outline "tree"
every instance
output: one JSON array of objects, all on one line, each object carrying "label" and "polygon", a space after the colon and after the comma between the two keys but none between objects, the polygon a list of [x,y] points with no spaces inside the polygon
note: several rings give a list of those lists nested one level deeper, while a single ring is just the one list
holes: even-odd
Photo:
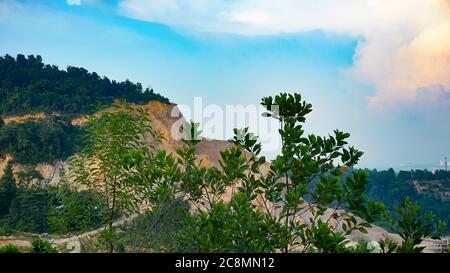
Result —
[{"label": "tree", "polygon": [[0,179],[0,216],[5,216],[9,211],[10,206],[12,201],[15,197],[17,189],[16,182],[15,177],[14,179],[13,168],[11,162],[8,162],[4,170],[4,174],[3,175]]},{"label": "tree", "polygon": [[11,205],[7,219],[7,223],[15,230],[38,233],[49,232],[47,219],[48,213],[53,201],[52,194],[47,189],[19,187],[15,197],[11,203]]},{"label": "tree", "polygon": [[442,221],[434,222],[435,215],[431,212],[422,212],[420,205],[413,203],[409,197],[408,197],[403,200],[401,205],[397,210],[397,215],[393,216],[392,223],[393,227],[396,233],[398,233],[403,240],[402,244],[397,249],[398,252],[409,253],[421,252],[424,248],[419,246],[425,238],[439,239],[446,227],[446,223]]},{"label": "tree", "polygon": [[0,155],[4,156],[7,154],[11,155],[14,163],[31,164],[35,164],[43,162],[47,162],[51,163],[56,160],[61,159],[65,159],[74,153],[74,147],[78,144],[78,140],[82,134],[82,127],[74,126],[70,122],[59,117],[47,117],[47,118],[36,120],[28,120],[22,123],[12,122],[0,128]]},{"label": "tree", "polygon": [[66,234],[70,232],[85,232],[91,229],[101,226],[104,222],[107,216],[106,212],[107,212],[104,201],[98,193],[87,191],[78,191],[74,189],[64,180],[60,182],[56,188],[51,190],[55,192],[56,204],[52,205],[48,214],[47,218],[51,231],[60,234]]},{"label": "tree", "polygon": [[[307,114],[312,111],[312,105],[301,100],[301,95],[296,93],[292,94],[282,93],[274,98],[270,97],[263,98],[261,103],[268,111],[265,116],[277,119],[280,123],[280,128],[279,132],[282,140],[282,153],[272,161],[269,173],[264,179],[260,179],[253,189],[256,193],[261,193],[261,201],[268,212],[276,221],[281,222],[289,231],[284,252],[292,250],[306,252],[314,248],[320,251],[331,252],[340,250],[341,244],[336,244],[334,249],[324,248],[327,243],[317,239],[322,234],[330,234],[324,238],[331,240],[341,232],[343,236],[347,236],[354,230],[365,232],[370,223],[382,216],[383,210],[383,203],[366,201],[364,194],[364,188],[367,181],[368,174],[363,171],[349,172],[350,168],[356,164],[363,153],[353,147],[348,147],[347,140],[350,134],[335,130],[333,135],[323,137],[310,134],[305,136],[303,127]],[[243,138],[235,137],[235,142],[249,152],[259,151],[260,145],[244,131]],[[345,178],[344,182],[340,183],[341,177]]]},{"label": "tree", "polygon": [[133,253],[150,252],[172,252],[181,249],[178,238],[185,231],[187,219],[187,215],[189,215],[189,205],[186,201],[179,199],[169,200],[152,203],[152,209],[146,211],[129,222],[119,227],[121,231],[118,243],[123,246],[125,251],[129,251]]},{"label": "tree", "polygon": [[133,109],[127,104],[116,104],[114,112],[103,112],[99,115],[90,118],[87,125],[84,146],[80,153],[71,159],[72,173],[75,182],[86,187],[91,190],[99,192],[103,196],[108,212],[106,223],[108,227],[104,234],[108,252],[113,252],[114,248],[113,244],[115,234],[112,223],[119,212],[128,215],[139,212],[145,199],[144,193],[149,186],[146,179],[142,179],[144,173],[136,171],[139,167],[148,162],[153,155],[160,136],[152,127],[147,113],[141,108]]},{"label": "tree", "polygon": [[[422,188],[421,191],[417,191],[415,184],[420,182],[412,183],[413,175],[419,171],[417,170],[413,171],[400,171],[397,176],[392,179],[387,175],[388,171],[372,171],[370,175],[368,184],[366,186],[366,194],[368,199],[382,201],[385,205],[386,210],[390,212],[393,216],[398,215],[398,208],[402,206],[403,201],[408,197],[413,203],[417,203],[423,211],[430,211],[435,214],[434,223],[438,223],[436,219],[441,219],[448,222],[450,219],[449,209],[450,211],[450,204],[438,193],[446,191],[446,183],[442,180],[446,172],[434,172],[434,183],[421,183]],[[393,232],[391,221],[384,221],[379,224]],[[439,188],[432,187],[432,185],[439,185]],[[447,225],[446,234],[450,230]]]},{"label": "tree", "polygon": [[[131,241],[131,248],[143,249],[135,241],[147,238],[156,230],[152,227],[142,229],[142,221],[124,229],[138,231],[139,235],[131,239],[118,236],[113,226],[113,220],[119,213],[127,215],[144,211],[151,212],[143,222],[158,225],[161,214],[168,213],[169,209],[180,200],[187,201],[192,208],[186,212],[183,226],[174,233],[178,251],[199,252],[315,252],[326,253],[349,252],[367,252],[372,250],[368,243],[361,242],[355,247],[349,246],[349,235],[355,230],[365,233],[372,223],[386,220],[388,216],[381,202],[368,200],[365,194],[369,176],[367,171],[353,168],[363,153],[347,143],[350,134],[335,130],[333,135],[323,137],[304,133],[303,126],[312,107],[301,99],[299,94],[282,94],[274,98],[269,97],[262,100],[262,104],[268,111],[265,116],[275,118],[280,121],[280,135],[283,141],[281,154],[269,163],[260,153],[262,146],[248,128],[234,130],[233,147],[222,151],[218,166],[205,166],[197,156],[196,145],[200,144],[198,125],[192,122],[183,126],[184,137],[182,146],[175,157],[163,150],[155,152],[159,137],[150,124],[144,110],[134,109],[126,105],[117,105],[116,112],[103,112],[90,120],[86,129],[86,140],[80,154],[73,158],[71,166],[75,182],[97,192],[104,198],[108,214],[106,222],[107,227],[101,234],[99,240],[107,245],[108,252],[113,252],[115,243],[118,251],[126,251],[125,243]],[[380,251],[385,252],[421,251],[415,246],[425,238],[436,235],[431,216],[423,216],[418,208],[407,202],[399,209],[395,222],[404,242],[399,248],[389,240],[380,241]],[[378,173],[385,179],[396,179],[393,170]],[[145,243],[144,249],[152,251],[156,247]]]},{"label": "tree", "polygon": [[244,192],[238,192],[231,198],[230,202],[217,201],[212,203],[212,207],[208,210],[190,216],[185,220],[187,227],[179,234],[177,250],[181,252],[196,252],[207,253],[216,252],[221,253],[225,252],[232,253],[268,253],[275,252],[284,246],[285,242],[286,231],[281,224],[276,221],[267,214],[256,209],[248,200]]},{"label": "tree", "polygon": [[[180,184],[180,190],[197,209],[192,226],[193,230],[188,237],[193,242],[202,242],[206,238],[219,238],[223,242],[228,242],[227,251],[297,251],[342,252],[345,248],[345,237],[355,230],[365,232],[370,223],[380,218],[384,212],[382,203],[365,200],[364,189],[369,174],[362,170],[350,172],[350,168],[356,164],[363,153],[352,147],[347,147],[348,134],[335,129],[334,136],[323,137],[312,135],[304,135],[303,124],[312,108],[310,104],[302,101],[299,94],[281,94],[274,99],[270,97],[262,99],[262,104],[268,111],[265,116],[275,118],[280,121],[281,128],[279,132],[283,141],[282,153],[272,161],[268,173],[263,171],[263,166],[267,166],[266,158],[260,156],[261,146],[256,137],[245,128],[240,130],[235,129],[233,142],[237,145],[221,152],[220,169],[214,166],[207,168],[200,165],[195,155],[195,146],[198,142],[196,124],[188,126],[189,139],[184,140],[184,148],[177,152],[184,171]],[[234,237],[230,234],[249,234],[251,227],[260,227],[260,232],[263,236],[253,238],[252,244],[246,244],[244,237]],[[216,251],[220,243],[212,243],[198,246],[190,251]],[[226,219],[238,219],[244,226],[224,224]],[[276,230],[275,234],[265,234],[263,230]],[[231,193],[231,202],[224,201],[224,197]],[[267,242],[267,238],[274,238],[274,241]],[[266,248],[262,249],[257,247],[265,244]],[[203,226],[212,228],[198,229]]]}]

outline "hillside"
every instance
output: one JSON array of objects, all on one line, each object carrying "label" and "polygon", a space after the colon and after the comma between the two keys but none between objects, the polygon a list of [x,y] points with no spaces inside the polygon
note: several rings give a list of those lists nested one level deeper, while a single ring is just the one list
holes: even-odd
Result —
[{"label": "hillside", "polygon": [[169,103],[168,99],[147,88],[143,89],[141,83],[133,83],[129,81],[119,82],[100,76],[95,72],[91,73],[82,68],[68,66],[66,70],[61,70],[56,66],[43,63],[41,56],[26,56],[18,54],[16,58],[6,55],[0,59],[0,157],[10,156],[14,163],[25,164],[31,164],[54,163],[59,160],[64,160],[74,153],[74,149],[78,144],[84,129],[71,121],[83,115],[92,114],[112,104],[113,100],[125,100],[132,103],[145,104],[154,101]]},{"label": "hillside", "polygon": [[[3,176],[8,162],[12,163],[13,176],[18,184],[29,186],[29,190],[22,188],[17,191],[16,197],[12,202],[10,212],[0,216],[0,233],[22,232],[45,233],[50,232],[47,220],[48,215],[57,193],[48,187],[60,184],[62,172],[67,172],[67,158],[74,154],[77,147],[82,145],[81,141],[87,116],[106,111],[115,111],[110,105],[115,101],[123,99],[135,105],[139,105],[147,110],[154,126],[164,138],[159,148],[174,153],[182,144],[172,139],[171,134],[172,124],[181,117],[171,117],[176,105],[151,90],[142,90],[141,84],[135,84],[128,81],[122,82],[111,81],[105,77],[100,79],[96,73],[89,73],[85,69],[69,67],[66,72],[54,66],[44,65],[40,56],[18,56],[14,58],[7,56],[0,58],[0,114],[0,176]],[[198,155],[206,165],[218,164],[220,151],[231,146],[230,142],[204,139],[198,146]],[[86,202],[97,202],[95,197],[88,197],[92,194],[81,192],[79,198],[86,198]],[[43,81],[47,83],[46,88],[39,88]],[[97,223],[92,223],[93,228],[97,227]]]},{"label": "hillside", "polygon": [[[171,132],[173,124],[180,117],[171,117],[171,113],[174,112],[175,104],[164,103],[159,101],[151,101],[140,106],[147,110],[152,121],[153,126],[161,133],[164,138],[159,147],[175,154],[176,149],[181,147],[181,142],[173,140],[171,136]],[[15,159],[14,169],[18,172],[28,170],[32,166],[42,174],[43,180],[50,184],[56,184],[59,180],[60,167],[66,168],[66,164],[64,160],[66,157],[51,161],[44,160],[35,164],[22,164],[23,160]],[[197,153],[203,160],[205,164],[209,165],[213,164],[218,166],[218,161],[220,157],[220,151],[233,145],[229,142],[221,140],[214,140],[203,138],[198,145]],[[17,116],[9,118],[15,120],[12,124],[18,126],[32,122],[40,122],[49,118],[47,116],[32,116],[33,121],[28,114],[27,116]],[[70,120],[66,123],[72,127],[81,130],[87,118],[82,116]],[[0,163],[0,175],[2,174],[7,161],[14,159],[8,152]],[[67,154],[72,156],[73,149]],[[112,108],[107,108],[101,111],[108,111]],[[71,144],[76,143],[75,139]],[[68,135],[65,139],[68,140]]]},{"label": "hillside", "polygon": [[[368,197],[374,200],[381,200],[392,214],[396,215],[396,209],[405,197],[409,196],[413,201],[417,202],[424,210],[431,211],[440,219],[450,222],[450,173],[440,170],[433,172],[426,170],[419,170],[401,171],[397,174],[391,169],[380,171],[375,170],[371,171],[371,175],[366,190]],[[450,231],[450,227],[447,225],[447,235]]]},{"label": "hillside", "polygon": [[[20,184],[30,186],[18,189],[10,208],[0,216],[0,234],[12,234],[16,232],[26,232],[26,236],[0,237],[0,245],[23,239],[24,245],[29,238],[29,233],[51,233],[47,220],[51,209],[60,205],[59,200],[55,201],[60,193],[52,191],[53,186],[59,184],[67,170],[67,158],[75,154],[77,147],[83,145],[81,141],[87,117],[106,111],[115,111],[111,104],[117,100],[126,100],[132,103],[132,108],[138,105],[148,111],[153,127],[164,137],[159,148],[173,154],[183,144],[172,137],[173,125],[183,116],[171,116],[177,112],[177,105],[172,103],[166,98],[148,89],[143,90],[140,83],[110,81],[107,77],[100,78],[96,72],[91,73],[82,68],[69,67],[65,70],[61,70],[57,67],[43,64],[41,57],[18,55],[16,59],[7,55],[0,58],[0,131],[0,176],[16,181]],[[433,210],[441,218],[448,218],[448,194],[443,192],[448,173],[431,174],[417,170],[408,174],[404,172],[397,176],[389,170],[378,172],[374,170],[366,192],[369,197],[386,203],[389,210],[393,210],[405,195],[410,195],[427,209]],[[229,141],[204,139],[196,147],[197,158],[206,166],[213,165],[220,168],[220,152],[233,146]],[[354,242],[362,238],[366,240],[378,240],[387,237],[399,242],[399,237],[378,226],[373,226],[366,232],[353,231],[348,237]],[[75,188],[74,192],[64,192],[77,200],[95,208],[103,206],[98,195]],[[338,231],[343,229],[343,223],[331,219],[335,211],[328,207],[322,217],[335,223]],[[90,229],[101,229],[102,225],[100,215],[94,217],[88,225]],[[226,188],[222,200],[230,199],[231,188]],[[57,242],[73,241],[73,239],[54,237]],[[432,180],[440,178],[442,183],[428,183],[424,179]],[[305,214],[303,222],[307,223],[313,215]],[[264,174],[268,169],[270,164],[266,163],[261,167]],[[83,228],[75,224],[70,231],[79,231]],[[116,219],[116,223],[123,222],[123,219]],[[257,208],[263,210],[261,205]]]},{"label": "hillside", "polygon": [[[95,72],[90,73],[86,69],[70,66],[65,70],[61,70],[56,66],[43,63],[42,56],[26,56],[20,54],[15,58],[8,55],[0,57],[0,155],[2,159],[0,163],[0,174],[6,162],[12,160],[16,172],[33,169],[38,170],[44,176],[42,180],[51,183],[57,182],[59,178],[58,174],[60,166],[65,166],[64,161],[73,154],[76,146],[80,145],[80,138],[83,133],[83,125],[87,116],[100,111],[111,111],[110,105],[116,100],[123,100],[143,106],[149,112],[154,126],[165,138],[162,145],[166,150],[173,152],[181,145],[170,137],[171,126],[180,117],[170,117],[176,105],[170,103],[168,99],[148,88],[144,90],[140,83],[133,83],[129,81],[119,82],[100,76]],[[198,147],[198,154],[205,159],[206,164],[217,163],[219,158],[219,151],[232,145],[225,141],[213,140],[203,140]]]},{"label": "hillside", "polygon": [[146,103],[153,100],[158,100],[164,102],[170,102],[167,98],[155,93],[149,88],[144,89],[140,83],[133,83],[128,80],[121,82],[111,80],[106,77],[101,77],[95,72],[90,73],[84,68],[68,66],[66,70],[62,70],[54,65],[44,64],[41,56],[26,56],[20,54],[16,58],[6,55],[0,58],[0,115],[23,115],[40,112],[66,114],[92,114],[105,105],[110,105],[114,99],[123,99],[135,103]]},{"label": "hillside", "polygon": [[[87,116],[103,111],[112,111],[110,105],[117,100],[123,100],[143,106],[149,113],[154,126],[164,137],[162,148],[172,152],[180,147],[180,143],[172,139],[170,135],[173,123],[181,117],[170,117],[176,105],[170,103],[168,99],[148,88],[144,90],[141,84],[128,81],[120,82],[99,76],[96,72],[89,72],[83,68],[69,66],[66,70],[61,70],[56,66],[43,63],[42,56],[26,56],[20,54],[15,58],[8,55],[0,57],[0,155],[2,159],[0,163],[0,173],[2,173],[6,162],[12,160],[16,173],[35,169],[42,174],[42,181],[53,184],[59,180],[59,168],[65,166],[64,161],[70,156],[74,154],[75,147],[80,144],[80,138],[83,133],[83,126]],[[232,145],[225,141],[204,139],[198,146],[198,155],[204,159],[205,164],[217,164],[220,155],[219,151]]]}]

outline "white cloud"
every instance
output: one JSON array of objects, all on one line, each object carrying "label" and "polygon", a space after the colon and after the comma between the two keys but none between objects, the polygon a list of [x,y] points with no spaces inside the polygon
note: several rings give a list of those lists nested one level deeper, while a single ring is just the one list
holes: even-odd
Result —
[{"label": "white cloud", "polygon": [[356,50],[354,66],[351,72],[355,77],[375,87],[377,94],[368,101],[373,106],[377,106],[402,102],[414,102],[417,98],[416,88],[438,84],[450,91],[450,0],[342,0],[338,1],[332,0],[313,1],[307,0],[122,0],[119,5],[121,13],[133,18],[166,24],[174,27],[192,29],[196,31],[231,33],[246,35],[269,35],[283,33],[293,33],[319,29],[325,31],[345,34],[364,38]]},{"label": "white cloud", "polygon": [[81,5],[81,0],[66,0],[67,4],[70,5],[79,5],[77,6]]}]

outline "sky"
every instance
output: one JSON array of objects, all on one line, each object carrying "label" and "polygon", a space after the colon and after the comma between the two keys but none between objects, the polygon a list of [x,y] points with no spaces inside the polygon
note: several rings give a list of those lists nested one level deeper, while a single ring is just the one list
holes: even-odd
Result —
[{"label": "sky", "polygon": [[307,132],[326,135],[337,128],[351,133],[350,143],[366,153],[358,166],[373,168],[440,168],[444,156],[450,156],[450,0],[237,0],[0,0],[0,55],[30,54],[41,55],[45,63],[54,64],[60,67],[79,66],[116,80],[130,79],[149,87],[169,98],[172,102],[193,107],[195,97],[201,97],[203,105],[245,105],[258,104],[261,97],[286,92],[300,92],[305,100],[313,104],[313,110],[305,126]]}]

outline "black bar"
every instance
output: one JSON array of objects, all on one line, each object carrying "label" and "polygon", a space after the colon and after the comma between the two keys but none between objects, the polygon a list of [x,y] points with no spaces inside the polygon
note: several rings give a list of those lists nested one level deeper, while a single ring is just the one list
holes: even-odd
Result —
[{"label": "black bar", "polygon": [[445,269],[450,259],[450,254],[133,254],[0,254],[0,263],[2,268],[14,268],[18,273],[22,269],[42,270],[60,272],[91,272],[95,270],[102,273],[107,271],[132,273],[159,272],[163,273],[170,272],[295,272],[323,272],[323,270],[333,270],[329,272],[351,272],[355,271],[362,272],[376,270],[383,272],[390,271],[394,268],[404,270],[416,270],[424,266],[430,271],[441,268]]}]

